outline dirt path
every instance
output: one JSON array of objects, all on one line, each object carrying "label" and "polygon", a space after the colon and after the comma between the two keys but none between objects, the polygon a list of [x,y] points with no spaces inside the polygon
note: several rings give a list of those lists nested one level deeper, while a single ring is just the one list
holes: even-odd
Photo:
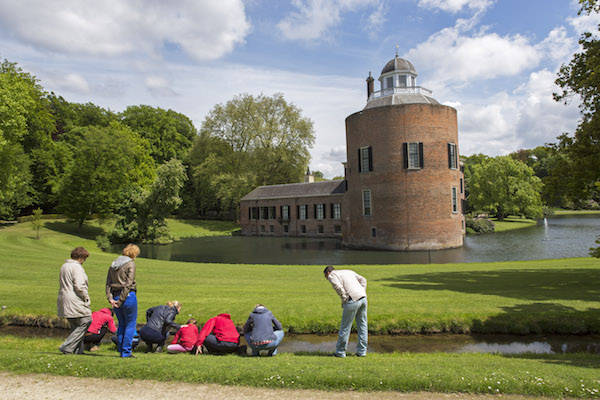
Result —
[{"label": "dirt path", "polygon": [[259,399],[270,400],[279,398],[316,400],[326,399],[343,400],[368,399],[380,400],[384,399],[419,400],[447,399],[492,400],[504,400],[531,399],[530,397],[514,396],[502,396],[426,393],[407,393],[385,392],[360,393],[352,392],[332,392],[312,390],[300,390],[270,389],[215,385],[209,384],[169,383],[150,381],[135,381],[111,379],[65,377],[40,374],[19,375],[0,372],[0,399],[5,400],[29,399],[38,400],[64,400],[68,399],[105,400],[180,399],[196,398],[205,400],[242,399],[254,400]]}]

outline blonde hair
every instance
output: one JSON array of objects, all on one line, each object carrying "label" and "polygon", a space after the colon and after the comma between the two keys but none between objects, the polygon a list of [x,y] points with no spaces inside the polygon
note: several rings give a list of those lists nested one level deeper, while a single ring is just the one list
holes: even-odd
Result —
[{"label": "blonde hair", "polygon": [[123,249],[122,254],[131,258],[134,259],[140,254],[140,249],[137,245],[133,244],[129,244]]},{"label": "blonde hair", "polygon": [[181,304],[176,300],[172,300],[174,301],[168,301],[166,305],[170,307],[181,308]]}]

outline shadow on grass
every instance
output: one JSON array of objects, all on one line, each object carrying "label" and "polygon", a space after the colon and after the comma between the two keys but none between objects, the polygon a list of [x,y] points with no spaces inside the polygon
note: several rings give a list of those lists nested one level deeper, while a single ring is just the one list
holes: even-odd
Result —
[{"label": "shadow on grass", "polygon": [[541,360],[545,363],[556,365],[563,365],[597,369],[600,368],[600,356],[588,354],[543,354],[526,353],[522,354],[518,354],[502,355],[506,358],[518,359]]},{"label": "shadow on grass", "polygon": [[387,286],[402,289],[425,291],[439,291],[446,290],[474,294],[495,295],[505,297],[538,301],[555,300],[567,300],[598,301],[600,297],[600,269],[551,269],[519,270],[508,270],[455,272],[447,272],[405,275],[381,279],[382,282],[388,282]]},{"label": "shadow on grass", "polygon": [[85,224],[79,229],[76,222],[68,222],[55,221],[44,223],[44,227],[50,230],[62,233],[77,236],[86,239],[95,239],[96,237],[105,233],[104,228]]},{"label": "shadow on grass", "polygon": [[532,334],[569,334],[582,335],[600,333],[600,309],[594,308],[589,308],[585,310],[580,310],[557,303],[534,303],[530,304],[521,304],[514,306],[502,308],[503,313],[481,320],[477,319],[472,322],[471,333],[496,333],[525,335]]}]

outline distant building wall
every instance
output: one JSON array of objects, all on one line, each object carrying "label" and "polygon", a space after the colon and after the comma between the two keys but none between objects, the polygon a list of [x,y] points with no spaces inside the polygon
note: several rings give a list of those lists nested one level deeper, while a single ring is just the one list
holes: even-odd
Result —
[{"label": "distant building wall", "polygon": [[[332,194],[324,196],[301,197],[278,199],[244,200],[240,201],[240,222],[242,235],[275,236],[333,237],[340,237],[343,230],[342,226],[344,213],[343,200],[344,194]],[[323,205],[323,219],[316,218],[315,212],[317,205]],[[289,219],[284,219],[282,213],[282,206],[289,206]],[[306,219],[299,219],[299,207],[306,207]],[[337,203],[340,208],[340,218],[334,218],[333,209]],[[260,211],[261,208],[272,209],[266,213]]]}]

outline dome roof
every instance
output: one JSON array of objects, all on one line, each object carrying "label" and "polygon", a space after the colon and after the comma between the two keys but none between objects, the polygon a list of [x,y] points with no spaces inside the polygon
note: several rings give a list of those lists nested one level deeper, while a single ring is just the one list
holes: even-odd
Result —
[{"label": "dome roof", "polygon": [[390,60],[384,67],[381,72],[382,75],[386,73],[394,71],[405,72],[409,72],[415,75],[418,75],[414,67],[410,61],[395,56],[394,59]]}]

